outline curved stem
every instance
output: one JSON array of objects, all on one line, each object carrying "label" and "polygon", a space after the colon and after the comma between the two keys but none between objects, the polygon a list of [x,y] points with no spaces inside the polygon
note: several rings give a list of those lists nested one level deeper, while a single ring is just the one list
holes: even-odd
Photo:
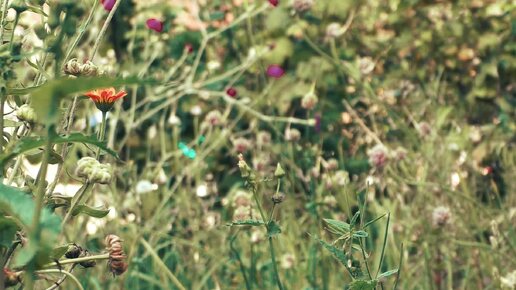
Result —
[{"label": "curved stem", "polygon": [[102,254],[96,255],[83,257],[71,259],[64,259],[57,262],[54,262],[46,264],[41,267],[45,268],[52,267],[57,267],[68,264],[74,264],[82,262],[97,260],[105,260],[109,259],[109,253],[104,253],[106,254]]},{"label": "curved stem", "polygon": [[53,273],[64,274],[70,278],[76,285],[78,289],[83,290],[85,290],[84,289],[77,278],[72,274],[69,272],[65,270],[53,269],[49,269],[45,270],[41,270],[34,272],[37,274],[42,274]]},{"label": "curved stem", "polygon": [[104,24],[95,42],[93,50],[91,57],[91,60],[93,60],[96,53],[100,44],[100,42],[108,28],[109,24],[122,0],[119,0],[115,2],[115,3],[104,23]]}]

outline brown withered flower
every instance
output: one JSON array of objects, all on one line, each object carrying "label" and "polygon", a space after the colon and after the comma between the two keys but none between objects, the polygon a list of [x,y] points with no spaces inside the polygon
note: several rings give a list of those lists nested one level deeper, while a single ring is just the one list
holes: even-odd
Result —
[{"label": "brown withered flower", "polygon": [[115,235],[111,234],[105,237],[105,241],[106,247],[109,252],[109,257],[108,266],[110,270],[114,276],[123,274],[127,269],[128,265],[125,261],[126,256],[123,251],[123,247],[121,238]]}]

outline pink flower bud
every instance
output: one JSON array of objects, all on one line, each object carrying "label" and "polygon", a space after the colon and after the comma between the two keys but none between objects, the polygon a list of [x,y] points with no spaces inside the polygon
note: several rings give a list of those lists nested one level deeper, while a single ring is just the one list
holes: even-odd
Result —
[{"label": "pink flower bud", "polygon": [[272,6],[277,7],[279,4],[279,0],[269,0],[269,2]]},{"label": "pink flower bud", "polygon": [[116,2],[116,0],[100,0],[101,2],[101,3],[106,11],[111,11],[114,6],[114,5]]},{"label": "pink flower bud", "polygon": [[237,96],[237,90],[232,87],[231,87],[226,90],[226,94],[233,98]]},{"label": "pink flower bud", "polygon": [[151,18],[146,21],[146,24],[148,28],[157,32],[162,32],[163,28],[163,22],[159,20],[154,18]]},{"label": "pink flower bud", "polygon": [[278,65],[269,65],[267,69],[267,75],[274,78],[278,79],[282,77],[285,73],[284,69]]}]

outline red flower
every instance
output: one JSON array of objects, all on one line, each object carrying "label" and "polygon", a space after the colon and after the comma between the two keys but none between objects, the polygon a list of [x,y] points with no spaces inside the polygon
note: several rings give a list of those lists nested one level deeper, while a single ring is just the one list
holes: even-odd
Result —
[{"label": "red flower", "polygon": [[237,93],[237,90],[232,87],[231,87],[226,90],[226,94],[230,96],[231,97],[236,97]]},{"label": "red flower", "polygon": [[192,44],[190,43],[186,43],[184,47],[186,51],[190,54],[193,53],[194,49]]},{"label": "red flower", "polygon": [[148,28],[157,32],[162,32],[163,28],[163,22],[159,20],[154,18],[151,18],[146,21],[146,24]]},{"label": "red flower", "polygon": [[120,91],[117,93],[115,89],[111,87],[106,89],[94,90],[84,94],[91,99],[95,104],[97,108],[103,112],[109,111],[112,107],[115,101],[122,98],[128,94],[124,90]]},{"label": "red flower", "polygon": [[269,3],[275,7],[277,7],[279,4],[279,0],[269,0]]}]

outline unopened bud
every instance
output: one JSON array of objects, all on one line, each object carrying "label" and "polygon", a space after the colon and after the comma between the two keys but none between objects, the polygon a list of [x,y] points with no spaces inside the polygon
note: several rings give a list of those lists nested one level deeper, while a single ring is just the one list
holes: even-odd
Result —
[{"label": "unopened bud", "polygon": [[34,124],[36,121],[36,114],[33,108],[26,104],[23,105],[17,109],[16,114],[17,118],[21,121],[26,122],[30,124]]},{"label": "unopened bud", "polygon": [[277,163],[277,166],[274,173],[274,176],[278,178],[283,178],[281,177],[285,176],[285,172],[283,168],[281,167],[280,163]]},{"label": "unopened bud", "polygon": [[301,105],[304,109],[311,110],[314,108],[318,101],[318,98],[316,94],[315,93],[315,82],[314,82],[309,92],[306,93],[303,97],[301,101]]},{"label": "unopened bud", "polygon": [[280,192],[279,192],[277,193],[276,193],[272,196],[271,200],[272,200],[274,204],[278,204],[283,202],[285,198],[285,194]]}]

